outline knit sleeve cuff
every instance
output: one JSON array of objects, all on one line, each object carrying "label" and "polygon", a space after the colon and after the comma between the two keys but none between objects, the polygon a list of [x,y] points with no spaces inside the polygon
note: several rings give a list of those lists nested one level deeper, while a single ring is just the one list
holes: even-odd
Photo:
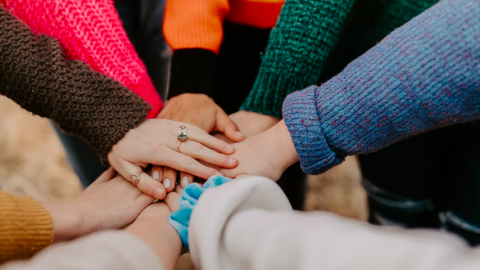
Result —
[{"label": "knit sleeve cuff", "polygon": [[169,223],[176,229],[184,245],[187,249],[189,248],[188,239],[188,232],[191,215],[194,209],[197,204],[200,197],[204,192],[205,190],[217,187],[223,184],[231,181],[231,179],[221,176],[211,176],[206,182],[203,187],[196,183],[191,184],[184,188],[181,194],[179,201],[179,210],[172,213],[169,219]]},{"label": "knit sleeve cuff", "polygon": [[171,67],[170,85],[168,95],[168,99],[184,93],[189,93],[204,94],[210,97],[214,98],[215,79],[217,70],[217,55],[212,51],[204,49],[180,49],[173,52]]},{"label": "knit sleeve cuff", "polygon": [[[275,75],[271,76],[265,68],[261,67],[260,69],[253,87],[244,103],[242,105],[240,109],[268,115],[273,117],[282,118],[282,105],[285,97],[283,93],[287,93],[287,89],[296,89],[294,88],[290,88],[290,85],[286,85],[287,81],[283,79],[283,84],[278,81],[281,77]],[[286,75],[283,72],[282,75]]]},{"label": "knit sleeve cuff", "polygon": [[344,161],[344,157],[338,155],[332,150],[327,141],[323,132],[321,124],[321,120],[317,114],[316,101],[315,95],[318,88],[317,86],[311,86],[303,90],[295,92],[289,95],[286,99],[283,105],[283,115],[285,123],[289,131],[301,164],[302,170],[307,173],[316,175],[322,173]]},{"label": "knit sleeve cuff", "polygon": [[6,261],[11,260],[25,259],[29,258],[47,246],[50,245],[53,239],[53,222],[49,213],[42,205],[31,198],[14,196],[0,190],[0,264]]}]

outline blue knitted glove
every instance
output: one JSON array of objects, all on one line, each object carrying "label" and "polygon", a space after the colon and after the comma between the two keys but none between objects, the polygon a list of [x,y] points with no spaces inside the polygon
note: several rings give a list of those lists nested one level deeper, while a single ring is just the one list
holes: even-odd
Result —
[{"label": "blue knitted glove", "polygon": [[217,187],[233,180],[222,176],[211,176],[202,187],[196,183],[191,184],[184,188],[181,194],[179,201],[179,210],[175,211],[170,215],[169,222],[177,231],[183,243],[188,251],[188,232],[191,214],[199,199],[203,192],[208,189]]}]

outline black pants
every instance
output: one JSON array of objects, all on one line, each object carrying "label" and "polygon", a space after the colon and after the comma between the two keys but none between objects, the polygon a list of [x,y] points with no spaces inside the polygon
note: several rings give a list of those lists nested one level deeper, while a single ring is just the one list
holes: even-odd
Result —
[{"label": "black pants", "polygon": [[464,238],[473,245],[480,244],[480,129],[477,123],[458,125],[423,134],[395,144],[376,153],[359,157],[365,181],[365,186],[369,195],[371,218],[372,223],[397,225],[410,228],[440,228],[456,233]]}]

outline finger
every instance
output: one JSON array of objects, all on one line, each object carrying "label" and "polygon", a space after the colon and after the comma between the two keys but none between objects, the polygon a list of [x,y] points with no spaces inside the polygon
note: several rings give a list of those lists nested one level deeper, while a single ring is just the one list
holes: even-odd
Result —
[{"label": "finger", "polygon": [[174,212],[178,210],[179,208],[179,197],[180,197],[179,193],[175,192],[172,192],[168,194],[164,200],[171,212]]},{"label": "finger", "polygon": [[154,201],[155,199],[144,193],[143,193],[135,199],[135,206],[139,208],[135,209],[139,213]]},{"label": "finger", "polygon": [[162,182],[163,180],[163,167],[161,166],[152,166],[151,173],[152,178],[158,181]]},{"label": "finger", "polygon": [[[161,200],[165,197],[166,193],[165,189],[162,184],[158,181],[154,179],[149,175],[143,172],[140,176],[139,182],[136,185],[141,191],[153,198]],[[129,181],[132,179],[132,175],[137,174],[135,173],[143,170],[140,166],[124,160],[116,160],[114,163],[117,165],[112,164],[117,170],[121,175]]]},{"label": "finger", "polygon": [[113,168],[114,167],[110,167],[100,175],[90,186],[96,185],[100,183],[103,183],[110,180],[114,177],[116,172]]},{"label": "finger", "polygon": [[175,189],[175,192],[179,194],[181,194],[183,190],[183,188],[179,185],[177,185]]},{"label": "finger", "polygon": [[189,140],[195,141],[204,145],[209,148],[214,149],[222,153],[229,155],[235,153],[234,147],[230,144],[217,138],[216,138],[205,131],[193,125],[189,124],[184,124],[187,128],[187,135]]},{"label": "finger", "polygon": [[176,178],[177,174],[177,171],[173,169],[168,167],[164,167],[163,176],[163,184],[167,191],[167,192],[171,192],[175,187]]},{"label": "finger", "polygon": [[178,148],[179,152],[186,155],[209,163],[215,165],[225,168],[233,168],[238,165],[238,161],[233,158],[217,152],[197,142],[193,141],[187,141],[180,143]]},{"label": "finger", "polygon": [[191,174],[183,172],[180,172],[180,185],[183,189],[184,188],[188,185],[193,182],[194,177]]},{"label": "finger", "polygon": [[222,112],[217,113],[216,124],[216,130],[223,133],[229,139],[234,142],[238,142],[244,140],[244,136],[240,133],[238,126],[231,120],[226,113],[222,111]]}]

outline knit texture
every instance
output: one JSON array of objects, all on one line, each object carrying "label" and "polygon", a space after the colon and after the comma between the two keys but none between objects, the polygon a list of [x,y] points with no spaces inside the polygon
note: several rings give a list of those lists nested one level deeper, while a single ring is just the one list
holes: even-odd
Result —
[{"label": "knit texture", "polygon": [[42,205],[31,198],[15,196],[0,190],[0,264],[10,260],[14,260],[27,259],[47,246],[53,241],[53,222],[49,213]]},{"label": "knit texture", "polygon": [[52,119],[65,131],[83,138],[94,147],[104,162],[107,162],[107,154],[116,143],[131,129],[139,125],[145,118],[151,107],[148,103],[116,81],[95,71],[81,61],[65,60],[60,43],[52,38],[42,35],[36,37],[28,27],[0,5],[0,93],[15,101],[23,108],[35,114]]},{"label": "knit texture", "polygon": [[320,69],[333,46],[336,42],[349,12],[355,0],[290,0],[285,3],[276,25],[272,31],[266,51],[254,85],[249,95],[241,109],[270,115],[276,117],[282,118],[281,110],[283,101],[288,93],[316,83],[320,75]]},{"label": "knit texture", "polygon": [[[315,84],[323,83],[339,73],[351,62],[366,52],[373,47],[384,38],[393,31],[438,2],[438,0],[356,0],[348,17],[343,31],[337,43],[332,50],[321,70],[320,80]],[[307,86],[306,84],[300,88],[288,90],[291,91],[297,90]]]},{"label": "knit texture", "polygon": [[395,31],[375,47],[353,62],[341,73],[319,87],[313,86],[288,96],[284,104],[284,117],[299,156],[303,170],[308,173],[317,174],[325,171],[337,164],[347,155],[370,153],[413,135],[444,126],[480,119],[480,47],[480,0],[444,0]]},{"label": "knit texture", "polygon": [[170,79],[168,95],[168,99],[186,93],[194,93],[205,94],[212,98],[215,96],[215,82],[217,71],[218,62],[217,55],[212,51],[204,49],[180,49],[174,51],[171,62]]},{"label": "knit texture", "polygon": [[125,32],[111,0],[44,0],[40,1],[34,0],[0,0],[1,4],[29,26],[35,34],[45,34],[51,37],[58,39],[68,59],[84,61],[92,68],[118,81],[131,90],[139,95],[153,106],[148,117],[155,117],[163,105],[159,96],[155,90],[144,65],[136,53]]}]

